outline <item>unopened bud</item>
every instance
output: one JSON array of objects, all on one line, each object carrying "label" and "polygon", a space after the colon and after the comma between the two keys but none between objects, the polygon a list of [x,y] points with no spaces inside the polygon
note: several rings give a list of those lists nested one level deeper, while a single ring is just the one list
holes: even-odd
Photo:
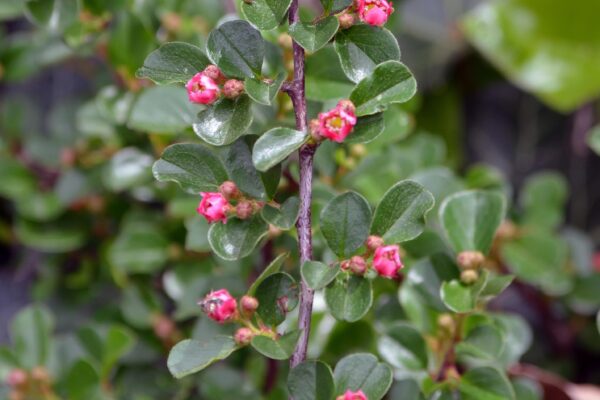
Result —
[{"label": "unopened bud", "polygon": [[247,295],[246,295],[241,298],[240,304],[242,312],[247,316],[252,315],[258,308],[259,304],[258,300],[254,297]]},{"label": "unopened bud", "polygon": [[320,128],[320,124],[319,120],[315,119],[314,119],[309,122],[309,129],[312,139],[317,143],[321,142],[325,139],[324,138],[321,134]]},{"label": "unopened bud", "polygon": [[204,69],[203,73],[217,83],[223,83],[225,79],[225,77],[222,73],[220,69],[215,65],[209,65]]},{"label": "unopened bud", "polygon": [[461,272],[461,274],[460,278],[462,282],[468,285],[472,284],[477,281],[477,280],[479,276],[477,272],[478,271],[476,271],[472,269],[468,269]]},{"label": "unopened bud", "polygon": [[223,95],[227,98],[231,99],[235,99],[239,97],[244,91],[244,84],[241,80],[231,79],[226,81],[223,87]]},{"label": "unopened bud", "polygon": [[384,241],[381,237],[373,235],[370,235],[367,239],[365,243],[366,247],[371,251],[374,251],[378,248],[384,245]]},{"label": "unopened bud", "polygon": [[343,13],[338,16],[339,23],[341,29],[347,29],[353,26],[355,22],[355,18],[353,14],[347,13]]},{"label": "unopened bud", "polygon": [[153,328],[154,332],[158,338],[165,340],[171,338],[174,333],[175,333],[176,329],[175,323],[168,317],[164,315],[158,315],[153,321]]},{"label": "unopened bud", "polygon": [[247,201],[242,201],[237,204],[236,209],[235,207],[237,217],[243,220],[248,218],[253,215],[254,210],[252,205],[251,202]]},{"label": "unopened bud", "polygon": [[8,385],[14,388],[20,388],[26,385],[28,378],[27,374],[24,370],[20,369],[13,369],[8,375],[6,381]]},{"label": "unopened bud", "polygon": [[355,106],[352,101],[345,99],[339,101],[337,107],[349,113],[354,114],[356,110]]},{"label": "unopened bud", "polygon": [[438,324],[438,325],[441,329],[447,332],[453,332],[455,328],[455,322],[453,318],[450,314],[440,314],[437,320]]},{"label": "unopened bud", "polygon": [[460,379],[460,374],[457,369],[453,366],[449,366],[445,371],[444,373],[445,373],[446,380],[455,381],[459,381]]},{"label": "unopened bud", "polygon": [[278,39],[278,42],[282,47],[290,49],[292,48],[293,41],[290,35],[285,33],[284,33],[280,35]]},{"label": "unopened bud", "polygon": [[350,147],[350,154],[354,156],[360,158],[364,157],[367,153],[367,149],[365,145],[363,144],[355,144]]},{"label": "unopened bud", "polygon": [[35,366],[31,371],[31,375],[33,379],[40,382],[44,382],[46,383],[50,381],[50,376],[46,368],[42,366]]},{"label": "unopened bud", "polygon": [[228,200],[232,200],[237,198],[240,196],[240,192],[236,184],[232,181],[225,181],[220,185],[219,189],[221,194]]},{"label": "unopened bud", "polygon": [[351,271],[358,275],[362,275],[366,272],[367,268],[367,264],[365,259],[363,257],[359,256],[353,256],[350,260],[348,267]]},{"label": "unopened bud", "polygon": [[475,251],[463,251],[457,255],[457,263],[461,269],[475,269],[479,267],[485,260],[484,256],[481,252]]},{"label": "unopened bud", "polygon": [[496,238],[501,240],[505,240],[515,238],[518,234],[518,228],[513,222],[509,220],[505,220],[499,227],[496,232]]},{"label": "unopened bud", "polygon": [[245,346],[249,344],[254,336],[254,334],[251,329],[244,327],[238,329],[235,333],[234,338],[235,342],[240,346]]}]

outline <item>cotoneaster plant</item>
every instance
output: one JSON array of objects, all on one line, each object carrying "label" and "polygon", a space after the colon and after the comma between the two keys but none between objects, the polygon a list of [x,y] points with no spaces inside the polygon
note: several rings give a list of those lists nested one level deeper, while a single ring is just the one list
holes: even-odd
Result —
[{"label": "cotoneaster plant", "polygon": [[[496,231],[505,217],[505,196],[499,189],[462,191],[448,197],[441,205],[435,205],[434,196],[418,182],[404,179],[391,187],[374,207],[356,191],[335,192],[339,185],[329,185],[326,203],[314,217],[313,162],[322,145],[343,147],[373,141],[384,131],[383,113],[394,103],[405,103],[416,94],[417,84],[409,69],[400,61],[400,49],[393,35],[383,27],[394,10],[390,0],[321,0],[322,13],[309,23],[300,19],[299,0],[248,0],[240,4],[242,19],[225,19],[208,37],[205,50],[182,42],[167,43],[149,55],[137,76],[162,84],[186,86],[189,103],[202,105],[192,127],[200,142],[171,144],[152,169],[158,182],[175,181],[187,192],[199,196],[197,212],[209,222],[208,241],[213,252],[224,260],[240,260],[282,235],[297,240],[298,262],[283,271],[288,254],[279,254],[250,285],[245,296],[235,299],[225,286],[199,295],[199,309],[216,323],[235,326],[234,334],[182,340],[171,349],[167,367],[177,379],[193,374],[247,346],[273,360],[289,360],[288,396],[295,399],[379,400],[387,394],[395,378],[414,378],[394,385],[393,393],[413,393],[402,399],[451,398],[459,391],[465,399],[514,399],[520,384],[509,381],[505,368],[518,359],[525,350],[505,347],[506,337],[518,334],[522,321],[507,315],[485,312],[485,303],[508,286],[512,279],[486,264]],[[385,316],[386,328],[378,349],[386,363],[369,353],[354,353],[341,358],[333,368],[319,359],[307,359],[315,293],[324,299],[329,314],[339,321],[355,323],[367,316],[381,287],[398,286],[404,312],[395,311]],[[317,80],[307,76],[312,56],[320,50],[334,54],[350,84],[324,99],[312,94],[319,92]],[[273,127],[257,135],[251,128],[265,106],[276,109]],[[425,260],[410,259],[409,280],[404,271],[405,245],[411,255],[419,245],[427,248]],[[435,219],[434,226],[447,239],[444,244],[425,234],[426,217]],[[318,251],[313,254],[313,241],[318,242]]]}]

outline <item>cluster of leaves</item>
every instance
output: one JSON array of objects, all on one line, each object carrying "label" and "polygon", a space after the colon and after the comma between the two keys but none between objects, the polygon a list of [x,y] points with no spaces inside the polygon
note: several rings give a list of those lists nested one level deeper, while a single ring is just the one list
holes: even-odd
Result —
[{"label": "cluster of leaves", "polygon": [[[416,81],[400,60],[400,48],[388,29],[359,24],[341,31],[335,13],[351,5],[350,1],[322,1],[324,14],[314,22],[284,23],[291,1],[256,0],[238,5],[243,20],[222,16],[221,1],[105,2],[85,1],[12,1],[0,6],[0,15],[12,18],[23,13],[41,29],[8,37],[0,52],[5,78],[20,81],[40,67],[67,57],[83,60],[95,49],[112,66],[93,82],[100,89],[94,98],[78,108],[56,106],[47,117],[49,128],[28,125],[37,109],[27,98],[4,104],[2,112],[13,116],[3,129],[9,134],[1,140],[0,193],[16,212],[12,226],[2,226],[3,239],[34,249],[40,264],[35,292],[37,300],[53,300],[54,317],[43,307],[29,307],[16,316],[11,329],[12,347],[0,350],[0,376],[5,376],[11,369],[44,366],[50,371],[55,394],[71,399],[191,397],[198,393],[204,398],[267,398],[332,399],[348,390],[362,390],[371,399],[446,399],[459,392],[464,399],[541,399],[539,384],[505,373],[529,348],[533,335],[526,321],[516,315],[486,310],[486,304],[510,285],[513,276],[556,298],[571,314],[590,315],[600,307],[597,289],[600,275],[592,269],[592,242],[580,232],[562,227],[566,188],[561,176],[547,172],[530,178],[513,205],[511,187],[495,169],[475,166],[461,178],[448,168],[444,144],[438,137],[414,131],[410,111],[418,106],[398,106],[415,95]],[[324,141],[316,152],[313,209],[315,261],[299,265],[294,227],[298,211],[296,150],[309,141],[308,133],[294,130],[290,100],[279,90],[290,75],[291,48],[287,45],[286,32],[308,52],[306,85],[309,119],[332,107],[340,98],[350,98],[357,107],[358,123],[343,145]],[[249,350],[237,347],[230,325],[217,325],[200,316],[196,301],[211,289],[223,287],[258,297],[260,320],[282,332],[278,339],[256,335]],[[277,203],[280,207],[266,206],[254,217],[210,226],[194,212],[201,191],[214,191],[229,179],[249,198]],[[388,244],[401,244],[404,254],[403,282],[350,274],[340,269],[340,262],[363,251],[368,234],[381,235]],[[205,107],[189,103],[181,84],[210,64],[217,64],[227,76],[244,80],[246,95]],[[309,359],[287,373],[285,368],[265,390],[273,366],[262,356],[281,361],[291,356],[300,332],[294,328],[300,278],[316,291]],[[485,253],[486,261],[475,282],[464,283],[455,257],[464,250]],[[229,360],[181,381],[172,380],[161,366],[169,349],[168,368],[178,378],[200,371],[217,360]],[[93,304],[93,319],[87,311],[76,312],[65,304]],[[26,135],[45,128],[50,137]],[[156,87],[133,77],[138,76],[162,84]],[[73,319],[87,321],[73,329]],[[64,265],[77,267],[65,274]]]}]

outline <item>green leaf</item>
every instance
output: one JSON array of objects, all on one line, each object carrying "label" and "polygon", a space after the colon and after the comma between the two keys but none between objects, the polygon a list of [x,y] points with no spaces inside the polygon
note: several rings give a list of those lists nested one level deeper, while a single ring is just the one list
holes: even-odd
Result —
[{"label": "green leaf", "polygon": [[294,196],[289,198],[278,208],[272,206],[267,203],[261,211],[261,215],[266,222],[282,230],[290,230],[294,225],[298,217],[300,203],[299,198]]},{"label": "green leaf", "polygon": [[173,181],[178,183],[182,188],[188,192],[198,194],[199,192],[208,191],[216,192],[220,184],[228,179],[228,175],[220,159],[208,148],[202,145],[196,144],[175,144],[166,148],[159,160],[155,162],[152,169],[155,179],[162,182],[167,181]]},{"label": "green leaf", "polygon": [[467,371],[461,378],[459,389],[461,393],[461,399],[466,400],[516,400],[514,391],[506,375],[497,369],[490,367],[481,367]]},{"label": "green leaf", "polygon": [[213,224],[209,230],[208,237],[209,243],[213,251],[220,257],[225,260],[237,260],[249,255],[268,232],[268,226],[258,215],[246,220],[242,220],[235,218],[230,218],[226,224],[219,223]]},{"label": "green leaf", "polygon": [[251,296],[255,296],[257,289],[262,282],[268,277],[279,271],[285,260],[289,257],[290,253],[285,253],[281,254],[274,259],[261,273],[255,280],[252,284],[248,290],[247,294]]},{"label": "green leaf", "polygon": [[475,365],[483,363],[492,363],[496,361],[503,350],[505,339],[499,329],[490,325],[481,325],[472,329],[464,340],[456,345],[455,350],[460,360],[476,364]]},{"label": "green leaf", "polygon": [[330,266],[318,261],[305,261],[301,267],[301,274],[303,279],[310,288],[314,290],[318,290],[322,289],[334,280],[340,271],[339,265],[337,264]]},{"label": "green leaf", "polygon": [[299,297],[299,291],[298,284],[289,274],[278,272],[268,276],[258,285],[255,295],[259,302],[259,306],[257,312],[264,323],[275,326],[281,324],[285,319],[288,313],[294,310],[298,303]]},{"label": "green leaf", "polygon": [[513,388],[514,388],[517,400],[543,400],[543,388],[540,383],[531,379],[527,378],[517,378],[512,381]]},{"label": "green leaf", "polygon": [[113,14],[111,20],[111,30],[108,36],[108,42],[107,47],[109,60],[116,70],[125,68],[127,73],[132,77],[138,68],[143,64],[147,55],[155,49],[156,46],[154,34],[146,26],[136,13],[121,10],[117,13]]},{"label": "green leaf", "polygon": [[352,0],[320,0],[321,3],[326,13],[334,13],[343,10],[343,9],[351,6],[352,4]]},{"label": "green leaf", "polygon": [[517,363],[530,347],[533,341],[533,333],[529,324],[524,318],[516,314],[494,314],[492,315],[496,325],[501,328],[504,335],[504,345],[500,356],[498,357],[504,367],[506,368]]},{"label": "green leaf", "polygon": [[61,33],[76,21],[78,16],[79,10],[78,2],[75,0],[28,0],[22,2],[25,7],[25,13],[28,18],[37,25],[45,28],[54,33]]},{"label": "green leaf", "polygon": [[278,93],[286,77],[286,72],[281,72],[271,83],[267,82],[263,79],[253,78],[246,78],[244,82],[245,87],[245,91],[250,98],[256,102],[266,105],[272,105],[274,100]]},{"label": "green leaf", "polygon": [[427,369],[428,363],[427,348],[424,339],[419,331],[407,323],[401,322],[393,325],[386,329],[385,334],[379,338],[377,344],[379,353],[383,359],[389,363],[396,371],[400,371],[408,373],[423,372]]},{"label": "green leaf", "polygon": [[255,143],[252,156],[255,167],[260,171],[266,171],[284,160],[293,152],[302,146],[309,137],[306,133],[288,128],[278,127],[265,132]]},{"label": "green leaf", "polygon": [[379,113],[359,118],[352,132],[345,140],[345,144],[367,143],[372,141],[378,137],[383,132],[385,128],[383,113]]},{"label": "green leaf", "polygon": [[[467,15],[462,24],[466,38],[489,60],[504,74],[518,86],[532,93],[549,105],[563,112],[570,111],[598,96],[600,92],[600,76],[594,72],[600,69],[600,28],[595,17],[600,13],[600,3],[593,1],[582,1],[572,4],[563,2],[547,8],[547,2],[526,0],[484,2]],[[571,21],[579,21],[574,28]]]},{"label": "green leaf", "polygon": [[64,378],[65,385],[64,389],[69,395],[69,399],[80,400],[97,399],[101,392],[101,380],[99,375],[93,365],[84,359],[80,359],[75,362],[67,372]]},{"label": "green leaf", "polygon": [[505,216],[505,201],[502,195],[494,192],[476,191],[463,191],[447,197],[441,205],[439,213],[444,232],[450,243],[456,252],[476,250],[486,254],[489,250],[496,231]]},{"label": "green leaf", "polygon": [[436,254],[426,259],[422,260],[413,265],[408,272],[406,278],[406,282],[415,288],[423,298],[424,302],[429,306],[441,312],[448,310],[440,296],[440,289],[443,282],[459,278],[460,272],[454,261],[444,254]]},{"label": "green leaf", "polygon": [[253,348],[266,357],[277,360],[285,360],[290,358],[293,353],[302,330],[295,330],[287,333],[275,340],[269,337],[260,335],[253,337],[251,344]]},{"label": "green leaf", "polygon": [[383,398],[389,389],[392,383],[392,371],[388,365],[378,362],[377,358],[371,354],[365,353],[360,353],[347,356],[340,360],[336,366],[334,372],[334,377],[336,384],[336,395],[341,395],[347,390],[355,391],[362,390],[369,400],[379,400]]},{"label": "green leaf", "polygon": [[10,326],[10,333],[12,341],[12,346],[21,366],[28,369],[38,366],[42,366],[46,365],[50,357],[52,349],[52,335],[54,328],[54,318],[50,311],[43,306],[36,305],[32,305],[21,310],[13,319]]},{"label": "green leaf", "polygon": [[19,241],[26,246],[42,251],[52,253],[66,253],[79,248],[85,243],[87,235],[82,225],[77,224],[76,220],[62,220],[50,223],[36,223],[20,219],[16,221],[14,229],[16,235]]},{"label": "green leaf", "polygon": [[353,254],[357,249],[363,245],[369,234],[369,227],[371,219],[371,209],[366,199],[356,192],[347,192],[332,199],[323,209],[320,216],[320,224],[322,233],[326,240],[328,245],[340,258],[345,258]]},{"label": "green leaf", "polygon": [[160,269],[169,258],[168,245],[169,243],[166,237],[154,223],[146,223],[138,225],[127,226],[121,231],[114,242],[109,245],[107,252],[107,259],[111,266],[122,273],[150,273]]},{"label": "green leaf", "polygon": [[210,61],[200,48],[190,44],[181,42],[171,42],[163,45],[159,48],[148,55],[143,65],[136,73],[136,77],[150,79],[159,84],[187,83],[195,74],[204,70],[210,63]]},{"label": "green leaf", "polygon": [[490,275],[487,280],[487,281],[480,294],[481,297],[485,297],[489,298],[497,296],[503,292],[514,280],[515,276],[511,275],[505,275],[493,276],[490,272]]},{"label": "green leaf", "polygon": [[60,198],[53,192],[41,192],[28,196],[24,197],[15,202],[14,205],[18,214],[28,219],[38,222],[44,222],[52,220],[58,217],[65,209],[65,204],[62,203]]},{"label": "green leaf", "polygon": [[170,351],[167,363],[169,370],[174,377],[179,379],[191,374],[195,373],[205,368],[215,362],[226,358],[237,349],[236,344],[232,337],[226,336],[217,336],[206,341],[202,341],[189,339],[177,343]]},{"label": "green leaf", "polygon": [[331,368],[326,364],[320,361],[305,361],[290,370],[287,381],[287,384],[290,395],[296,400],[331,400],[335,392],[335,385]]},{"label": "green leaf", "polygon": [[339,22],[336,16],[330,16],[319,21],[315,24],[299,22],[292,24],[289,28],[289,34],[296,42],[306,50],[310,52],[314,52],[322,48],[331,40],[338,30],[339,26]]},{"label": "green leaf", "polygon": [[335,50],[339,57],[342,68],[349,79],[356,83],[372,74],[376,67],[383,62],[392,60],[395,61],[400,61],[400,49],[395,37],[391,32],[384,28],[376,27],[365,24],[357,24],[346,30],[342,30],[336,35],[335,42]]},{"label": "green leaf", "polygon": [[389,243],[399,243],[413,239],[420,235],[423,231],[425,226],[425,214],[434,207],[434,200],[433,195],[416,182],[406,180],[399,182],[390,188],[385,194],[375,210],[373,219],[370,230],[371,234],[381,236]]},{"label": "green leaf", "polygon": [[274,29],[280,25],[286,15],[291,3],[291,0],[253,0],[250,2],[242,2],[241,11],[245,18],[259,29],[264,30],[270,30]]},{"label": "green leaf", "polygon": [[416,92],[417,88],[416,81],[409,69],[403,64],[397,61],[387,61],[380,64],[374,69],[372,74],[366,77],[359,82],[350,95],[350,99],[356,107],[356,114],[359,116],[374,114],[385,110],[388,105],[392,103],[403,103],[411,99]]},{"label": "green leaf", "polygon": [[561,174],[554,172],[539,172],[527,178],[519,199],[524,212],[523,223],[538,228],[544,227],[550,230],[557,228],[563,222],[564,216],[564,211],[568,194],[568,184],[565,179]]},{"label": "green leaf", "polygon": [[473,311],[477,300],[471,286],[466,285],[457,280],[453,280],[449,282],[443,282],[441,289],[441,299],[450,310],[459,313],[465,313]]},{"label": "green leaf", "polygon": [[251,108],[252,102],[248,96],[243,95],[234,100],[224,98],[220,100],[212,106],[199,113],[196,122],[193,123],[194,132],[203,140],[210,144],[217,146],[229,145],[245,134],[252,122],[253,118]]},{"label": "green leaf", "polygon": [[360,320],[369,310],[373,302],[373,293],[371,281],[367,279],[353,275],[347,276],[341,278],[337,278],[332,285],[328,286],[325,290],[325,299],[330,312],[337,320],[342,321],[354,322]]},{"label": "green leaf", "polygon": [[156,86],[144,90],[134,103],[127,124],[129,128],[152,133],[168,134],[177,133],[187,128],[193,124],[196,119],[196,116],[201,107],[189,102],[185,89],[177,87],[165,86]]},{"label": "green leaf", "polygon": [[151,168],[153,164],[153,157],[145,153],[134,147],[126,147],[114,154],[110,161],[104,168],[103,181],[108,188],[114,191],[121,191],[139,186],[152,180]]},{"label": "green leaf", "polygon": [[239,20],[225,22],[210,33],[207,42],[207,50],[209,58],[217,65],[226,76],[240,78],[260,76],[265,52],[265,44],[260,32],[251,26],[248,22]]},{"label": "green leaf", "polygon": [[600,125],[593,127],[592,129],[589,133],[587,137],[587,143],[590,148],[598,155],[600,155]]},{"label": "green leaf", "polygon": [[37,183],[32,173],[29,172],[25,167],[15,160],[3,156],[0,160],[0,195],[11,200],[16,200],[28,197],[34,194],[37,190]]}]

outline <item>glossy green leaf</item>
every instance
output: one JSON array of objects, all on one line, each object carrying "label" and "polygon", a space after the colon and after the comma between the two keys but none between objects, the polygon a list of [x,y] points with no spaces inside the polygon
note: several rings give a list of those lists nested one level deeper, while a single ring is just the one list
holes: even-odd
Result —
[{"label": "glossy green leaf", "polygon": [[241,11],[247,20],[261,30],[269,30],[274,29],[281,24],[291,3],[291,0],[253,0],[250,2],[242,2],[241,7]]},{"label": "glossy green leaf", "polygon": [[148,273],[153,272],[162,267],[169,257],[168,250],[168,240],[155,224],[150,223],[137,226],[126,226],[119,234],[114,242],[109,245],[107,252],[107,257],[111,266],[122,273]]},{"label": "glossy green leaf", "polygon": [[335,49],[339,57],[343,71],[349,79],[356,83],[372,74],[376,67],[383,62],[392,60],[396,61],[400,61],[400,49],[394,35],[386,29],[365,24],[357,24],[346,30],[342,30],[336,35],[335,42]]},{"label": "glossy green leaf", "polygon": [[408,272],[406,278],[406,282],[415,288],[423,298],[424,302],[429,306],[434,308],[439,311],[444,311],[448,309],[440,298],[440,289],[443,282],[459,278],[460,272],[454,261],[444,254],[436,254],[428,258],[420,261],[413,265]]},{"label": "glossy green leaf", "polygon": [[356,192],[346,192],[332,199],[323,209],[320,216],[320,224],[322,233],[326,240],[329,247],[341,258],[348,257],[354,253],[359,247],[363,245],[368,236],[369,232],[368,228],[371,220],[371,209],[366,199]]},{"label": "glossy green leaf", "polygon": [[84,359],[81,359],[76,361],[66,373],[64,379],[65,385],[64,389],[69,393],[69,398],[75,400],[87,400],[91,398],[98,398],[101,394],[101,379],[96,369],[91,363]]},{"label": "glossy green leaf", "polygon": [[496,231],[505,216],[505,201],[502,195],[494,192],[474,191],[463,191],[447,197],[441,205],[439,212],[440,218],[445,235],[456,252],[476,250],[486,254],[489,250]]},{"label": "glossy green leaf", "polygon": [[214,362],[227,358],[231,353],[237,349],[236,344],[232,337],[226,336],[217,336],[205,341],[187,339],[178,343],[170,351],[167,363],[169,370],[173,376],[179,379],[202,370]]},{"label": "glossy green leaf", "polygon": [[358,118],[357,123],[349,136],[343,141],[347,144],[366,143],[373,141],[385,130],[385,124],[383,116],[383,113],[380,113]]},{"label": "glossy green leaf", "polygon": [[425,341],[419,331],[412,326],[404,322],[400,322],[393,325],[386,329],[385,334],[379,338],[377,344],[379,353],[383,359],[389,363],[396,371],[401,371],[407,373],[423,372],[427,369],[428,363],[427,349]]},{"label": "glossy green leaf", "polygon": [[564,211],[568,194],[568,184],[563,176],[556,172],[539,172],[527,178],[519,198],[524,213],[523,220],[523,224],[534,226],[539,228],[544,227],[551,229],[557,228],[564,221]]},{"label": "glossy green leaf", "polygon": [[203,140],[210,144],[217,146],[224,146],[232,143],[245,134],[252,122],[253,118],[251,108],[252,102],[248,96],[243,95],[234,100],[224,98],[220,100],[212,106],[202,111],[198,114],[197,119],[193,124],[194,132]]},{"label": "glossy green leaf", "polygon": [[490,325],[481,325],[472,329],[464,340],[456,345],[455,349],[459,359],[476,365],[484,363],[492,363],[496,361],[503,350],[505,338],[499,329]]},{"label": "glossy green leaf", "polygon": [[125,69],[129,76],[133,77],[137,69],[142,66],[147,55],[156,48],[156,41],[155,37],[142,20],[136,13],[121,10],[113,15],[111,22],[111,29],[108,38],[107,48],[109,60],[116,70],[121,70]]},{"label": "glossy green leaf", "polygon": [[346,356],[337,363],[334,372],[334,377],[336,385],[336,395],[341,395],[347,390],[355,391],[362,390],[369,400],[379,400],[383,398],[389,389],[392,383],[392,370],[388,365],[378,362],[377,358],[371,354],[365,353],[359,353]]},{"label": "glossy green leaf", "polygon": [[54,318],[48,309],[43,306],[35,305],[31,305],[18,312],[10,324],[10,334],[14,351],[22,367],[29,368],[46,365],[51,355],[52,349],[52,334],[54,327]]},{"label": "glossy green leaf", "polygon": [[314,290],[318,290],[322,289],[334,280],[340,271],[339,265],[335,264],[331,266],[318,261],[305,261],[301,267],[301,274],[303,279],[310,288]]},{"label": "glossy green leaf", "polygon": [[37,223],[19,219],[15,223],[14,231],[19,241],[26,246],[42,251],[52,253],[66,253],[79,248],[85,243],[87,237],[86,230],[74,220],[68,220],[56,222]]},{"label": "glossy green leaf", "polygon": [[61,33],[77,20],[79,9],[77,0],[28,0],[21,2],[25,5],[26,16],[34,23],[45,28],[54,33]]},{"label": "glossy green leaf", "polygon": [[[463,21],[463,30],[468,40],[489,60],[502,72],[518,86],[534,94],[547,104],[561,111],[570,111],[589,101],[600,93],[600,78],[594,71],[600,70],[600,28],[595,17],[600,13],[600,3],[595,1],[561,2],[549,7],[545,0],[509,0],[483,3],[472,11]],[[570,21],[577,21],[576,26]]]},{"label": "glossy green leaf", "polygon": [[18,214],[23,217],[38,222],[43,222],[52,220],[59,216],[65,209],[65,204],[62,203],[60,198],[53,192],[41,192],[36,194],[19,199],[15,204],[15,207]]},{"label": "glossy green leaf", "polygon": [[256,75],[260,75],[265,53],[265,44],[260,32],[251,26],[248,22],[240,20],[232,20],[224,23],[210,33],[207,42],[207,52],[209,57],[221,70],[226,76],[239,78],[252,77]]},{"label": "glossy green leaf", "polygon": [[266,336],[257,335],[252,340],[251,344],[253,348],[266,357],[277,360],[285,360],[291,357],[293,353],[301,333],[301,330],[294,330],[283,335],[275,340]]},{"label": "glossy green leaf", "polygon": [[269,276],[273,274],[278,272],[285,261],[289,257],[290,253],[283,253],[278,256],[267,266],[265,268],[252,284],[248,290],[247,294],[251,296],[255,296],[257,289],[262,282]]},{"label": "glossy green leaf", "polygon": [[497,358],[502,364],[506,368],[518,362],[531,346],[533,341],[533,333],[529,324],[524,318],[517,314],[493,314],[493,318],[496,324],[501,330],[504,336],[503,347],[501,354]]},{"label": "glossy green leaf", "polygon": [[315,24],[300,22],[296,22],[289,27],[289,33],[292,38],[306,50],[310,52],[315,52],[327,44],[333,37],[336,33],[339,27],[339,23],[338,18],[334,16],[330,16],[320,20]]},{"label": "glossy green leaf", "polygon": [[132,108],[127,124],[129,128],[152,133],[170,134],[179,132],[191,126],[196,119],[196,115],[201,108],[197,105],[189,102],[185,89],[177,87],[165,86],[155,86],[145,90],[139,95]]},{"label": "glossy green leaf", "polygon": [[473,291],[471,286],[466,285],[457,280],[453,280],[448,282],[443,282],[441,289],[441,299],[450,310],[459,313],[466,313],[472,311],[476,305],[476,295]]},{"label": "glossy green leaf", "polygon": [[397,61],[387,61],[380,64],[373,70],[372,74],[366,77],[359,82],[350,95],[350,99],[356,107],[356,114],[359,116],[374,114],[385,110],[390,103],[403,103],[409,100],[415,95],[417,88],[416,81],[409,69],[403,64]]},{"label": "glossy green leaf", "polygon": [[220,223],[213,224],[209,230],[208,237],[209,243],[215,254],[225,260],[237,260],[249,255],[268,232],[268,226],[258,215],[246,220],[242,220],[235,218],[229,218],[226,224]]},{"label": "glossy green leaf", "polygon": [[325,298],[328,308],[331,313],[337,320],[342,321],[354,322],[360,320],[369,310],[373,302],[373,293],[371,281],[362,277],[352,275],[337,278],[332,285],[328,286],[325,290]]},{"label": "glossy green leaf", "polygon": [[143,65],[136,73],[136,77],[150,79],[158,84],[187,83],[195,74],[204,70],[211,62],[199,47],[183,42],[171,42],[163,45],[159,48],[148,55]]},{"label": "glossy green leaf", "polygon": [[254,101],[264,105],[272,105],[275,98],[279,92],[286,77],[286,73],[282,72],[272,81],[266,81],[262,79],[254,78],[246,78],[244,82],[245,90],[246,94]]},{"label": "glossy green leaf", "polygon": [[228,175],[220,159],[208,148],[202,145],[196,144],[175,144],[166,148],[158,161],[156,161],[152,169],[155,178],[159,181],[173,181],[178,183],[182,188],[188,192],[198,194],[199,192],[208,191],[216,192],[220,184],[228,179]]},{"label": "glossy green leaf", "polygon": [[277,208],[268,204],[267,203],[261,211],[261,215],[266,222],[282,230],[289,230],[294,227],[298,217],[300,200],[299,198],[294,196],[289,198]]},{"label": "glossy green leaf", "polygon": [[335,385],[332,371],[328,365],[320,361],[306,361],[290,370],[287,381],[287,384],[290,395],[296,400],[331,400],[335,392]]},{"label": "glossy green leaf", "polygon": [[413,239],[422,233],[425,226],[425,214],[434,207],[434,200],[433,195],[416,182],[406,180],[399,182],[390,188],[385,194],[375,210],[370,230],[373,235],[382,236],[387,243],[399,243]]},{"label": "glossy green leaf", "polygon": [[518,378],[511,381],[513,386],[517,400],[543,400],[543,388],[540,383],[531,379],[525,378]]},{"label": "glossy green leaf", "polygon": [[259,302],[259,306],[257,312],[264,323],[275,326],[281,324],[285,319],[288,313],[294,310],[298,304],[299,296],[299,290],[297,282],[289,275],[281,272],[277,272],[268,276],[258,285],[255,295]]},{"label": "glossy green leaf", "polygon": [[256,168],[260,171],[266,171],[284,160],[293,152],[302,146],[309,137],[306,133],[288,128],[277,127],[265,132],[256,142],[253,149],[253,162]]},{"label": "glossy green leaf", "polygon": [[144,184],[152,180],[152,173],[153,157],[148,154],[141,151],[134,147],[126,147],[114,154],[110,161],[106,166],[104,170],[103,181],[108,188],[114,191],[120,191]]},{"label": "glossy green leaf", "polygon": [[320,0],[321,3],[323,7],[327,13],[334,13],[342,10],[352,5],[352,0]]},{"label": "glossy green leaf", "polygon": [[511,384],[505,374],[499,370],[492,367],[480,367],[467,371],[461,378],[459,388],[461,395],[461,399],[468,400],[515,400],[515,394]]}]

